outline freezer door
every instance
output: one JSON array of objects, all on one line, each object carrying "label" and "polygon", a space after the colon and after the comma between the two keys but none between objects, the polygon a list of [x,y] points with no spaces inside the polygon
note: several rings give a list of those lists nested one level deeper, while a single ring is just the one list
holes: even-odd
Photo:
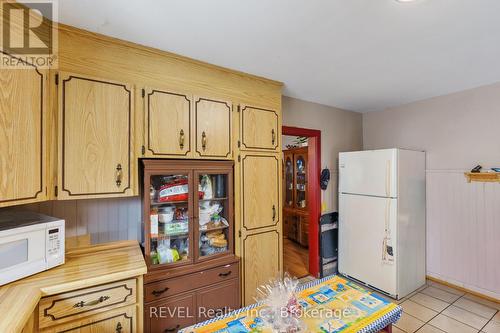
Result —
[{"label": "freezer door", "polygon": [[398,149],[386,149],[380,150],[339,153],[339,193],[345,193],[356,194],[394,198],[398,196],[397,191],[398,186],[397,181],[397,169],[398,165],[397,161]]},{"label": "freezer door", "polygon": [[[397,199],[341,194],[339,198],[339,272],[354,278],[392,295],[397,295],[397,269],[396,265],[398,253],[397,242]],[[392,246],[393,261],[384,260],[385,245]],[[389,226],[389,239],[384,242],[386,225]]]}]

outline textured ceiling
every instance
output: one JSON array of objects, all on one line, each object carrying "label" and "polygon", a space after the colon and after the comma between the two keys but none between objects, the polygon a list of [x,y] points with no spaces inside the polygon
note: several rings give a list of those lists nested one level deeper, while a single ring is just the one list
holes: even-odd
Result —
[{"label": "textured ceiling", "polygon": [[431,97],[467,89],[500,81],[500,0],[419,0],[409,3],[400,3],[393,0],[146,0],[139,1],[110,0],[61,0],[59,4],[59,21],[85,29],[168,51],[223,66],[285,82],[285,95],[360,112],[373,111]]}]

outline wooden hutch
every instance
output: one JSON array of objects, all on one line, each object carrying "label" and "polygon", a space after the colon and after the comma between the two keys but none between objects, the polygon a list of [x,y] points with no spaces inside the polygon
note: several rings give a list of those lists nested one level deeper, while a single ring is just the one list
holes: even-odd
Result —
[{"label": "wooden hutch", "polygon": [[[144,174],[143,204],[144,208],[144,246],[148,272],[144,279],[145,319],[145,332],[176,332],[180,329],[241,307],[240,293],[239,260],[234,254],[233,169],[233,161],[156,160],[143,160]],[[185,312],[172,315],[160,316],[161,308],[180,309]]]},{"label": "wooden hutch", "polygon": [[296,242],[305,247],[308,247],[309,223],[309,202],[307,185],[308,147],[300,147],[282,151],[284,155],[283,182],[283,195],[284,201],[283,206],[284,228],[284,236],[291,240]]}]

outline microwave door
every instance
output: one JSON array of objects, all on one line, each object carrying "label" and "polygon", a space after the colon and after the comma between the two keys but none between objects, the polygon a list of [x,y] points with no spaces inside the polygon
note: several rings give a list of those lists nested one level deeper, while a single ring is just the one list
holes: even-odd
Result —
[{"label": "microwave door", "polygon": [[45,228],[25,230],[24,228],[13,229],[8,235],[0,236],[0,285],[2,285],[26,276],[33,274],[46,268],[45,251]]}]

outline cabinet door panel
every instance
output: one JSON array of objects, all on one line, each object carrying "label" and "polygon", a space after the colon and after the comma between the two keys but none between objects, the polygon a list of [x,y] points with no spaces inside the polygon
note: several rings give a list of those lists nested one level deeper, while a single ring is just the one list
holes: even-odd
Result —
[{"label": "cabinet door panel", "polygon": [[133,195],[131,173],[131,159],[133,130],[132,126],[133,112],[133,97],[132,88],[125,84],[90,78],[79,75],[63,74],[60,86],[60,145],[60,171],[59,175],[61,187],[59,198],[99,197]]},{"label": "cabinet door panel", "polygon": [[252,155],[248,154],[241,158],[242,178],[242,190],[243,222],[243,227],[247,230],[254,230],[259,228],[276,226],[279,221],[279,183],[280,179],[279,170],[279,161],[276,155]]},{"label": "cabinet door panel", "polygon": [[239,293],[239,279],[232,279],[232,280],[207,287],[202,289],[197,292],[197,308],[198,322],[200,322],[211,319],[217,316],[221,316],[240,308]]},{"label": "cabinet door panel", "polygon": [[242,141],[241,146],[242,150],[260,150],[277,151],[279,146],[279,137],[282,135],[279,127],[279,118],[277,112],[273,110],[259,108],[248,106],[243,106],[241,109],[241,133]]},{"label": "cabinet door panel", "polygon": [[146,93],[147,98],[146,103],[146,136],[146,141],[147,155],[152,157],[165,155],[186,156],[191,153],[191,97],[184,94],[158,90],[148,89]]},{"label": "cabinet door panel", "polygon": [[265,283],[270,279],[279,277],[280,271],[280,260],[281,256],[280,252],[280,242],[281,234],[276,230],[269,231],[246,235],[243,239],[243,258],[244,294],[244,306],[253,303],[256,295],[256,289],[261,285]]},{"label": "cabinet door panel", "polygon": [[199,157],[231,158],[231,151],[232,141],[231,128],[232,106],[231,102],[202,98],[197,97],[195,104],[196,152]]},{"label": "cabinet door panel", "polygon": [[192,325],[196,323],[196,297],[194,292],[192,293],[184,294],[166,299],[162,301],[148,304],[145,308],[145,316],[144,316],[146,324],[145,328],[145,332],[157,333],[161,333],[165,332],[170,333],[176,333],[181,329]]},{"label": "cabinet door panel", "polygon": [[30,69],[0,69],[0,207],[38,201],[46,199],[45,182],[45,170],[46,154],[44,141],[47,134],[44,127],[46,115],[46,73],[27,66]]}]

